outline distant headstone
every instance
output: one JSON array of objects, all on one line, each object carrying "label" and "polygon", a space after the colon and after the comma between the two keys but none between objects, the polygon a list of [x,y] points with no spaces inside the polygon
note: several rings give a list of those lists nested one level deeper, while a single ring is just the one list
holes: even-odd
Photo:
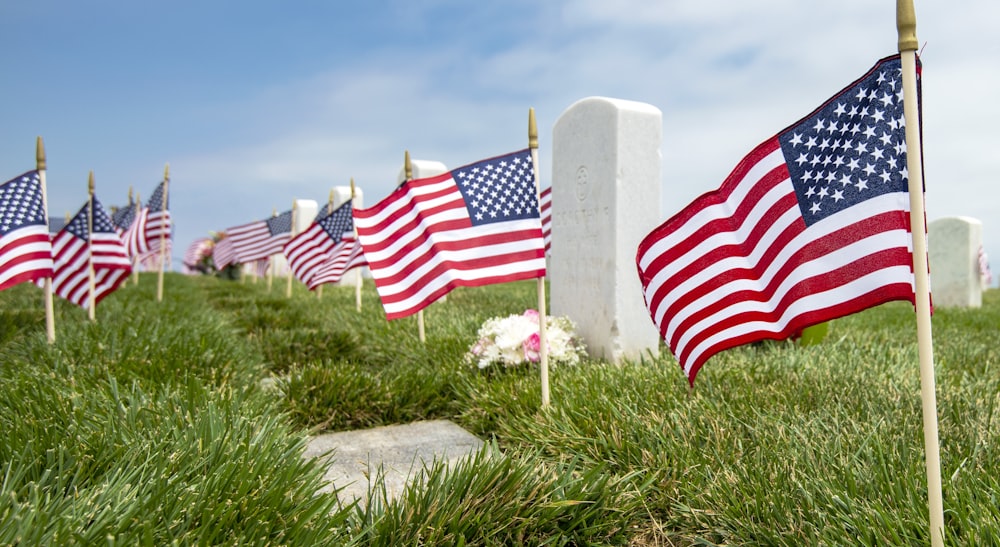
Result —
[{"label": "distant headstone", "polygon": [[[427,178],[433,176],[447,172],[448,168],[443,163],[435,161],[411,159],[411,164],[412,178],[417,179]],[[405,180],[405,166],[401,167],[397,177],[397,183],[400,184]]]},{"label": "distant headstone", "polygon": [[[308,228],[315,218],[318,208],[317,202],[313,200],[294,200],[295,213],[294,214],[294,222],[292,228],[292,234],[298,234]],[[286,257],[281,253],[271,256],[271,266],[274,277],[285,277],[290,275]]]},{"label": "distant headstone", "polygon": [[635,264],[635,256],[640,240],[659,223],[662,122],[661,112],[649,104],[592,96],[574,103],[558,119],[553,129],[552,222],[552,248],[558,250],[551,256],[549,271],[552,315],[567,315],[576,323],[591,355],[617,362],[623,359],[658,354],[660,337],[645,307]]},{"label": "distant headstone", "polygon": [[[351,199],[351,190],[350,186],[336,186],[332,188],[333,200],[333,208],[336,209]],[[361,276],[356,275],[352,270],[343,275],[339,281],[328,284],[334,286],[346,286],[353,287],[362,282]],[[353,207],[357,209],[364,207],[363,192],[360,188],[356,186]],[[322,210],[324,213],[328,204],[324,204]],[[362,273],[368,268],[363,267]]]},{"label": "distant headstone", "polygon": [[941,218],[928,223],[928,249],[929,255],[932,303],[936,307],[960,307],[973,308],[980,307],[982,303],[982,283],[979,262],[979,253],[982,243],[983,223],[973,218],[960,216]]}]

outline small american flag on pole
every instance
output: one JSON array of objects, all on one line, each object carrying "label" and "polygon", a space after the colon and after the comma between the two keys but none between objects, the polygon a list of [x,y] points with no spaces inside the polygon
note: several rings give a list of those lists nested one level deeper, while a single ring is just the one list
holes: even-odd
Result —
[{"label": "small american flag on pole", "polygon": [[53,273],[52,250],[40,178],[38,171],[30,171],[0,185],[0,291],[17,284],[51,277]]},{"label": "small american flag on pole", "polygon": [[268,219],[254,222],[226,229],[227,238],[231,240],[231,244],[237,261],[241,263],[246,263],[266,258],[273,254],[280,253],[290,238],[292,210],[290,210]]},{"label": "small american flag on pole", "polygon": [[712,355],[729,348],[762,339],[784,339],[808,326],[844,316],[892,300],[915,300],[900,59],[895,56],[881,60],[866,74],[808,116],[757,147],[742,160],[718,190],[703,195],[650,233],[640,244],[637,254],[638,271],[649,313],[692,384],[699,369]]},{"label": "small american flag on pole", "polygon": [[93,231],[89,231],[91,200],[89,200],[61,231],[55,237],[52,244],[55,264],[55,274],[53,280],[53,291],[60,296],[84,308],[89,308],[89,270],[92,264],[95,277],[94,300],[96,304],[122,284],[131,272],[131,264],[121,238],[116,231],[111,218],[95,196],[93,201]]},{"label": "small american flag on pole", "polygon": [[171,216],[165,194],[165,182],[162,182],[157,185],[144,210],[146,216],[144,231],[147,245],[150,250],[159,250],[161,236],[166,239],[170,239],[171,235]]},{"label": "small american flag on pole", "polygon": [[331,212],[327,207],[307,229],[290,240],[283,248],[293,275],[312,289],[311,280],[330,258],[335,247],[346,237],[353,237],[352,203],[349,200]]},{"label": "small american flag on pole", "polygon": [[374,207],[354,210],[355,226],[388,319],[406,317],[419,311],[456,287],[485,285],[545,276],[544,242],[530,150],[526,149],[475,163],[430,178],[408,180]]}]

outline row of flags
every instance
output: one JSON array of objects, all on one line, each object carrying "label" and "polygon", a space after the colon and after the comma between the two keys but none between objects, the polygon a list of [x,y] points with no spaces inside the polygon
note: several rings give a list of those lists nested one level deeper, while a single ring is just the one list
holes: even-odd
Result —
[{"label": "row of flags", "polygon": [[92,191],[86,203],[54,233],[50,233],[41,169],[22,174],[0,185],[0,290],[25,282],[33,282],[44,288],[46,279],[50,279],[53,293],[89,310],[121,285],[139,264],[158,265],[161,243],[169,250],[171,222],[165,194],[165,181],[160,183],[146,207],[133,202],[110,215]]}]

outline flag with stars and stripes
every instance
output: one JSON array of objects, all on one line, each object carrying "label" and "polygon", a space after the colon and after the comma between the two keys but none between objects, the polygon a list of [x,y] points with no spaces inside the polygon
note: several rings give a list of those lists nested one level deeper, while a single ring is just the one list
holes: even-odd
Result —
[{"label": "flag with stars and stripes", "polygon": [[[94,303],[98,303],[122,284],[131,272],[131,264],[124,245],[109,215],[97,199],[93,196],[55,237],[52,242],[54,262],[53,291],[60,296],[84,308],[89,308],[89,271],[92,266],[94,273]],[[90,229],[91,200],[93,204],[92,230]]]},{"label": "flag with stars and stripes", "polygon": [[763,339],[784,339],[807,327],[893,300],[915,300],[900,59],[898,55],[880,60],[870,71],[805,118],[755,148],[737,166],[717,191],[706,193],[647,235],[637,250],[637,265],[647,307],[661,334],[680,363],[691,385],[704,361],[724,349]]},{"label": "flag with stars and stripes", "polygon": [[283,213],[264,220],[254,222],[230,228],[226,230],[227,237],[231,240],[232,250],[235,256],[235,261],[243,264],[266,258],[273,254],[280,253],[290,238],[292,210]]},{"label": "flag with stars and stripes", "polygon": [[551,193],[552,189],[551,186],[540,192],[539,200],[541,220],[546,254],[550,254],[551,248],[552,215],[551,202]]},{"label": "flag with stars and stripes", "polygon": [[51,277],[53,273],[52,249],[39,171],[30,171],[0,185],[0,291],[17,284]]},{"label": "flag with stars and stripes", "polygon": [[354,239],[354,232],[352,216],[353,209],[352,202],[348,201],[331,211],[327,207],[308,228],[289,241],[284,247],[284,252],[293,275],[311,289],[316,287],[311,282],[316,273],[330,260],[331,254],[344,238]]},{"label": "flag with stars and stripes", "polygon": [[202,262],[205,257],[211,255],[213,248],[213,243],[211,238],[207,237],[200,237],[192,241],[186,249],[182,262],[184,273],[202,273]]},{"label": "flag with stars and stripes", "polygon": [[354,219],[360,241],[388,319],[404,317],[419,311],[456,287],[485,285],[545,276],[544,247],[536,186],[530,152],[526,149],[475,163],[435,176],[407,181],[374,207],[354,210]]},{"label": "flag with stars and stripes", "polygon": [[145,215],[143,231],[145,235],[146,243],[149,250],[159,250],[161,238],[167,240],[171,238],[172,221],[166,194],[167,189],[165,181],[158,184],[143,211]]}]

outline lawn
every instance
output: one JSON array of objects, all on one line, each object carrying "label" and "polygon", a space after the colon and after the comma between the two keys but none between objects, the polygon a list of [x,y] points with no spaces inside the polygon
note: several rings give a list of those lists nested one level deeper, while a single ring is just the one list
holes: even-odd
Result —
[{"label": "lawn", "polygon": [[[122,288],[102,302],[93,325],[82,310],[62,300],[56,302],[57,341],[46,344],[41,290],[25,283],[0,294],[0,544],[33,545],[886,545],[928,544],[927,499],[915,323],[912,305],[895,302],[832,322],[825,342],[804,348],[788,342],[761,343],[724,352],[707,362],[691,391],[676,362],[665,350],[658,358],[616,365],[594,360],[550,370],[551,408],[542,410],[537,369],[476,369],[463,358],[484,319],[536,307],[534,282],[456,290],[425,312],[427,342],[420,343],[414,318],[386,322],[371,283],[365,287],[363,310],[356,312],[353,289],[327,286],[320,299],[298,284],[287,299],[283,281],[274,285],[167,274],[164,302],[155,302],[155,277],[143,273],[139,284]],[[937,309],[933,320],[946,532],[948,545],[1000,545],[1000,424],[994,417],[1000,398],[1000,291],[986,291],[981,310]],[[309,434],[439,418],[450,419],[487,441],[483,450],[455,469],[436,465],[398,499],[389,501],[377,487],[364,505],[340,505],[334,495],[317,495],[323,469],[300,457]]]}]

